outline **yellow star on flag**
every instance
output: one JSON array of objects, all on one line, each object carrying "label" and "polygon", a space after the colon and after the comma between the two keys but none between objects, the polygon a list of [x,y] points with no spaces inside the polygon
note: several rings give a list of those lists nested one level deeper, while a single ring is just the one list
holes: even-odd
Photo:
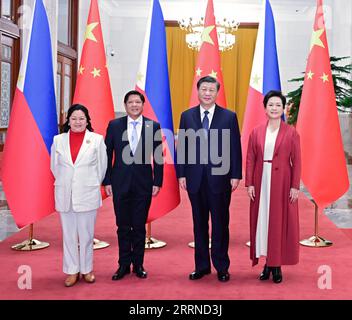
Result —
[{"label": "yellow star on flag", "polygon": [[91,40],[95,42],[98,42],[96,38],[93,33],[93,31],[99,24],[98,22],[95,22],[91,23],[87,25],[84,39],[87,40],[87,39]]},{"label": "yellow star on flag", "polygon": [[100,75],[101,70],[100,69],[96,69],[94,66],[94,70],[90,73],[94,75],[93,76],[94,78],[99,77],[101,77],[101,73]]},{"label": "yellow star on flag", "polygon": [[208,44],[214,45],[214,43],[210,35],[210,34],[215,27],[215,25],[210,26],[206,27],[205,27],[203,31],[201,36],[202,44],[205,42],[210,43]]},{"label": "yellow star on flag", "polygon": [[196,74],[199,78],[201,75],[202,71],[198,66],[198,69],[196,70]]},{"label": "yellow star on flag", "polygon": [[23,82],[24,78],[25,77],[21,74],[19,74],[17,84],[19,86],[21,86]]},{"label": "yellow star on flag", "polygon": [[319,78],[323,80],[323,83],[330,81],[328,79],[328,75],[324,73],[323,74],[323,75]]},{"label": "yellow star on flag", "polygon": [[252,81],[253,83],[258,85],[261,78],[261,77],[256,74],[255,74],[253,78],[252,77]]},{"label": "yellow star on flag", "polygon": [[139,72],[137,75],[137,81],[139,82],[143,81],[144,75],[143,74]]},{"label": "yellow star on flag", "polygon": [[314,73],[310,70],[307,74],[307,79],[308,79],[312,80],[314,75]]},{"label": "yellow star on flag", "polygon": [[321,40],[320,38],[323,33],[324,33],[325,29],[317,29],[319,30],[314,30],[311,38],[310,52],[315,45],[319,46],[323,48],[325,48],[324,44]]},{"label": "yellow star on flag", "polygon": [[210,76],[216,79],[217,79],[217,71],[216,73],[213,69],[212,72],[208,75]]},{"label": "yellow star on flag", "polygon": [[79,69],[79,74],[83,75],[83,73],[85,69],[82,65],[81,65]]}]

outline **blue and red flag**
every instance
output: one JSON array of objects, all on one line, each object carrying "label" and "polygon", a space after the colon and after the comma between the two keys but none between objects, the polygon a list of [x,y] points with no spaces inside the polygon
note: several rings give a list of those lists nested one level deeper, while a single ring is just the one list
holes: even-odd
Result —
[{"label": "blue and red flag", "polygon": [[245,166],[245,159],[247,152],[247,148],[249,136],[252,130],[257,126],[264,123],[267,119],[264,111],[263,100],[264,96],[271,90],[281,90],[280,78],[277,51],[275,25],[273,13],[269,0],[263,0],[263,9],[258,31],[249,87],[245,112],[241,135],[243,160],[243,166]]},{"label": "blue and red flag", "polygon": [[160,123],[162,130],[163,137],[164,163],[164,174],[163,185],[157,197],[153,198],[147,221],[148,223],[164,215],[177,207],[180,202],[180,197],[178,184],[174,162],[175,147],[173,131],[174,133],[170,92],[167,53],[165,25],[161,7],[158,0],[153,0],[151,8],[151,13],[148,19],[146,33],[140,66],[137,78],[136,90],[140,91],[146,98],[143,115]]},{"label": "blue and red flag", "polygon": [[54,135],[58,134],[52,51],[50,28],[46,11],[42,0],[36,0],[30,30],[29,41],[22,61],[16,89],[4,151],[3,162],[3,173],[2,178],[4,191],[11,211],[17,226],[21,228],[42,218],[55,211],[54,204],[54,179],[50,170],[50,151]]}]

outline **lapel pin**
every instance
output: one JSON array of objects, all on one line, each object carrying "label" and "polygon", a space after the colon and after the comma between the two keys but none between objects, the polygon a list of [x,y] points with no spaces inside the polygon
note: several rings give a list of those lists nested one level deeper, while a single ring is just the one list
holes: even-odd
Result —
[{"label": "lapel pin", "polygon": [[89,144],[92,142],[90,140],[86,140],[86,143]]}]

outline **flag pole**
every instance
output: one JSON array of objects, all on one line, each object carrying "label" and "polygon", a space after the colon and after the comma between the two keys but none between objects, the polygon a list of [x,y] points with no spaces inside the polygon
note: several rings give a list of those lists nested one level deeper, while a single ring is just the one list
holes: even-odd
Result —
[{"label": "flag pole", "polygon": [[20,251],[32,251],[42,249],[49,247],[50,244],[46,242],[42,242],[33,238],[33,233],[34,235],[33,228],[34,230],[33,223],[29,225],[29,239],[22,242],[23,243],[16,244],[11,247],[13,250]]},{"label": "flag pole", "polygon": [[314,200],[313,201],[315,208],[315,229],[314,236],[313,236],[308,239],[301,240],[300,243],[301,245],[311,247],[327,247],[332,246],[333,243],[329,240],[327,240],[323,238],[318,235],[318,206]]},{"label": "flag pole", "polygon": [[145,249],[156,249],[161,248],[166,246],[166,242],[159,240],[156,239],[151,236],[151,223],[148,223],[147,226],[147,231],[145,243]]}]

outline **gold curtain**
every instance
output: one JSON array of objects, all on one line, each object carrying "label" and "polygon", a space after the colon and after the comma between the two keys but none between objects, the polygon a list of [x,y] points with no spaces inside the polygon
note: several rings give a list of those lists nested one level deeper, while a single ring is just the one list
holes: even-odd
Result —
[{"label": "gold curtain", "polygon": [[[236,42],[234,48],[229,51],[221,53],[221,60],[227,104],[227,108],[237,113],[240,127],[242,127],[244,112],[247,96],[251,70],[254,53],[258,27],[258,24],[246,24],[240,26],[236,34]],[[176,22],[166,22],[166,29],[169,72],[171,96],[173,111],[173,120],[175,131],[178,129],[181,112],[189,108],[188,104],[191,92],[197,55],[197,52],[188,48],[185,39],[185,31],[181,30]]]}]

